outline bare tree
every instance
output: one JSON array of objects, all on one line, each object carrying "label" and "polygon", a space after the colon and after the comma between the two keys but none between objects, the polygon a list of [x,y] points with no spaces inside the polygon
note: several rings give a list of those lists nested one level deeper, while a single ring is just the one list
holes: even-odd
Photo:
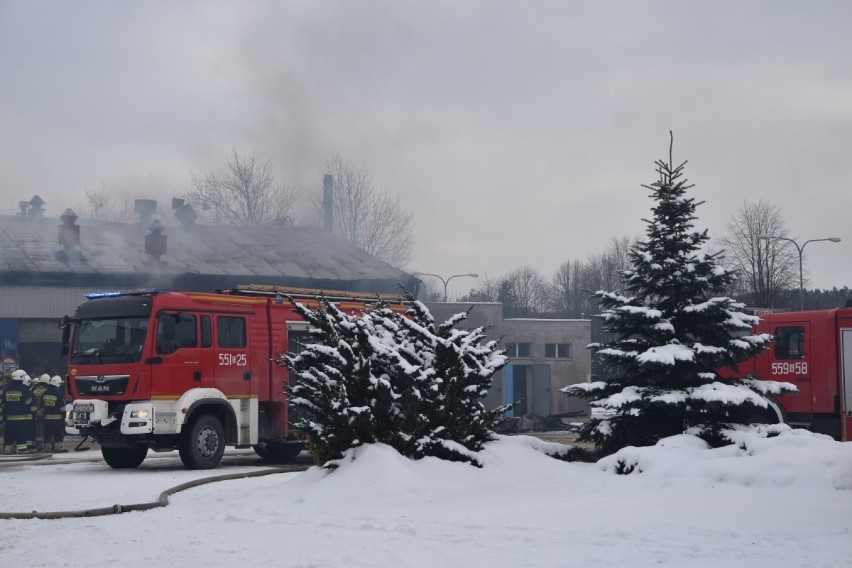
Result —
[{"label": "bare tree", "polygon": [[334,181],[334,198],[333,203],[335,232],[339,234],[372,255],[394,266],[405,267],[412,257],[414,245],[414,226],[413,213],[404,209],[398,197],[385,190],[376,187],[366,166],[355,167],[343,160],[336,152],[322,164],[323,174],[331,174]]},{"label": "bare tree", "polygon": [[622,272],[629,267],[629,252],[635,242],[628,237],[611,238],[609,246],[604,252],[589,256],[586,266],[583,285],[586,290],[593,292],[600,290],[620,290],[623,286]]},{"label": "bare tree", "polygon": [[558,315],[567,317],[574,315],[575,302],[574,287],[577,281],[577,275],[580,269],[580,262],[576,261],[566,261],[559,266],[551,279],[549,299],[549,307],[552,312]]},{"label": "bare tree", "polygon": [[231,155],[224,167],[217,172],[210,172],[202,176],[192,175],[191,187],[184,197],[202,216],[217,223],[251,226],[264,224],[272,221],[289,219],[289,213],[294,202],[294,193],[283,185],[277,185],[270,161],[259,161],[256,155],[242,154],[233,148]]},{"label": "bare tree", "polygon": [[423,302],[440,302],[444,301],[443,290],[439,284],[428,279],[422,279],[417,299]]},{"label": "bare tree", "polygon": [[499,302],[500,287],[501,279],[496,279],[486,275],[480,278],[478,286],[470,289],[467,293],[459,298],[459,302]]},{"label": "bare tree", "polygon": [[[779,207],[767,201],[761,200],[757,202],[745,201],[731,218],[728,224],[728,233],[722,240],[727,252],[726,259],[739,272],[741,284],[751,303],[756,306],[773,308],[783,297],[785,289],[796,288],[798,280],[797,255],[790,247],[785,247],[785,241],[775,240],[779,237],[789,238],[784,219]],[[769,240],[760,240],[759,236],[770,236]]]},{"label": "bare tree", "polygon": [[550,291],[550,307],[555,313],[570,317],[581,317],[598,312],[598,302],[591,294],[598,290],[616,290],[622,287],[622,273],[629,265],[629,252],[636,240],[624,236],[611,239],[609,246],[604,252],[590,255],[584,263],[578,260],[565,262],[559,267],[551,280]]},{"label": "bare tree", "polygon": [[523,317],[539,315],[546,311],[548,292],[548,287],[545,279],[540,272],[528,265],[515,270],[501,280],[498,298],[503,304],[504,314],[510,317]]},{"label": "bare tree", "polygon": [[126,223],[131,221],[132,215],[127,200],[117,203],[115,197],[112,192],[107,189],[106,185],[102,185],[100,189],[94,190],[84,190],[85,194],[85,199],[76,201],[74,205],[74,210],[80,217],[98,220],[111,221]]},{"label": "bare tree", "polygon": [[615,272],[616,278],[620,283],[621,280],[621,273],[630,266],[630,252],[633,247],[637,243],[637,239],[626,236],[620,237],[613,237],[607,250],[607,255],[611,258],[610,265]]}]

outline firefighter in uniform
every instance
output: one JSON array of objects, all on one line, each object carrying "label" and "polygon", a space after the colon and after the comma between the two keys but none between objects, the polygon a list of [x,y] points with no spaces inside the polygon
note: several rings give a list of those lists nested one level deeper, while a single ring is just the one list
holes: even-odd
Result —
[{"label": "firefighter in uniform", "polygon": [[63,382],[60,376],[51,377],[42,396],[42,406],[44,413],[44,447],[45,451],[60,453],[68,451],[63,446],[65,430],[64,414],[66,405],[63,388]]},{"label": "firefighter in uniform", "polygon": [[[27,441],[28,439],[26,453],[31,453],[35,452],[35,447],[34,440],[35,432],[34,432],[37,408],[37,405],[35,410],[32,413],[32,418],[27,425],[28,430]],[[32,397],[32,390],[34,386],[34,382],[31,376],[27,372],[23,376],[22,381],[29,391],[30,396]],[[35,401],[33,397],[32,405],[35,405]]]},{"label": "firefighter in uniform", "polygon": [[34,435],[35,451],[40,452],[44,451],[45,447],[45,414],[42,402],[42,398],[49,385],[50,377],[46,372],[35,379],[32,389],[33,396],[36,404],[36,412],[34,426],[35,431]]},{"label": "firefighter in uniform", "polygon": [[4,392],[5,444],[5,453],[28,453],[33,442],[33,420],[36,409],[31,390],[27,384],[29,378],[23,370],[18,370],[13,373],[12,379],[6,387]]}]

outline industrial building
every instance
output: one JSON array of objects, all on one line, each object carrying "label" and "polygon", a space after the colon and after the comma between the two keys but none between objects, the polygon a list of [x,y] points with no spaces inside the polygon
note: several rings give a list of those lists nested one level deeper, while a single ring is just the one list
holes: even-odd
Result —
[{"label": "industrial building", "polygon": [[79,218],[70,208],[57,219],[45,216],[44,202],[37,196],[21,203],[21,211],[15,215],[0,215],[0,353],[11,364],[12,360],[33,374],[61,372],[59,317],[72,314],[86,293],[154,288],[177,290],[211,291],[239,284],[265,284],[330,290],[399,293],[401,285],[416,293],[419,282],[414,276],[378,260],[346,240],[320,228],[291,226],[287,221],[252,227],[196,224],[193,209],[178,199],[172,201],[176,225],[165,225],[153,218],[158,206],[153,200],[136,200],[138,222],[130,224]]},{"label": "industrial building", "polygon": [[485,405],[490,408],[509,403],[515,404],[507,416],[582,416],[588,414],[588,402],[572,398],[558,391],[564,386],[589,381],[591,376],[591,354],[587,347],[591,341],[591,320],[584,319],[503,318],[502,303],[479,303],[444,302],[426,304],[437,321],[444,321],[456,313],[468,311],[468,319],[459,326],[467,329],[484,326],[489,338],[500,341],[501,347],[506,349],[509,362],[495,377]]}]

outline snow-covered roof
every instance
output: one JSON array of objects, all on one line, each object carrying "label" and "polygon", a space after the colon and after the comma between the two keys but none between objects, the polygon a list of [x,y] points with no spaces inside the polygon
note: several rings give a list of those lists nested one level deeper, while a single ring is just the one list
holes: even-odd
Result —
[{"label": "snow-covered roof", "polygon": [[7,281],[21,280],[48,280],[70,276],[146,276],[167,279],[182,275],[221,277],[237,277],[248,282],[254,282],[328,286],[338,282],[341,289],[358,289],[357,282],[369,282],[371,291],[397,291],[400,284],[413,288],[416,282],[412,276],[370,255],[348,241],[318,228],[275,224],[253,227],[207,225],[165,226],[162,233],[167,239],[166,252],[156,261],[145,251],[145,239],[152,233],[146,225],[84,220],[79,221],[80,241],[69,254],[64,253],[58,237],[60,221],[56,219],[36,219],[17,216],[0,216],[0,277]]}]

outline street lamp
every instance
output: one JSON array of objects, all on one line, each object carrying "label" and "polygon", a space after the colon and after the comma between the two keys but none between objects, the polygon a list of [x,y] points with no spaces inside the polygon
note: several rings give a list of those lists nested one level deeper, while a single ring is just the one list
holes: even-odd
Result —
[{"label": "street lamp", "polygon": [[452,275],[445,279],[439,275],[435,274],[418,272],[417,275],[422,275],[435,277],[442,281],[444,290],[443,302],[447,302],[448,294],[447,288],[448,284],[453,278],[462,277],[467,277],[478,278],[479,275],[475,273],[460,274]]},{"label": "street lamp", "polygon": [[766,235],[759,235],[758,240],[770,241],[773,240],[783,240],[791,243],[797,248],[799,257],[800,286],[800,310],[804,310],[804,299],[803,276],[803,251],[806,245],[811,242],[829,241],[835,243],[841,242],[841,239],[837,237],[814,239],[809,240],[800,245],[794,240],[790,238]]}]

